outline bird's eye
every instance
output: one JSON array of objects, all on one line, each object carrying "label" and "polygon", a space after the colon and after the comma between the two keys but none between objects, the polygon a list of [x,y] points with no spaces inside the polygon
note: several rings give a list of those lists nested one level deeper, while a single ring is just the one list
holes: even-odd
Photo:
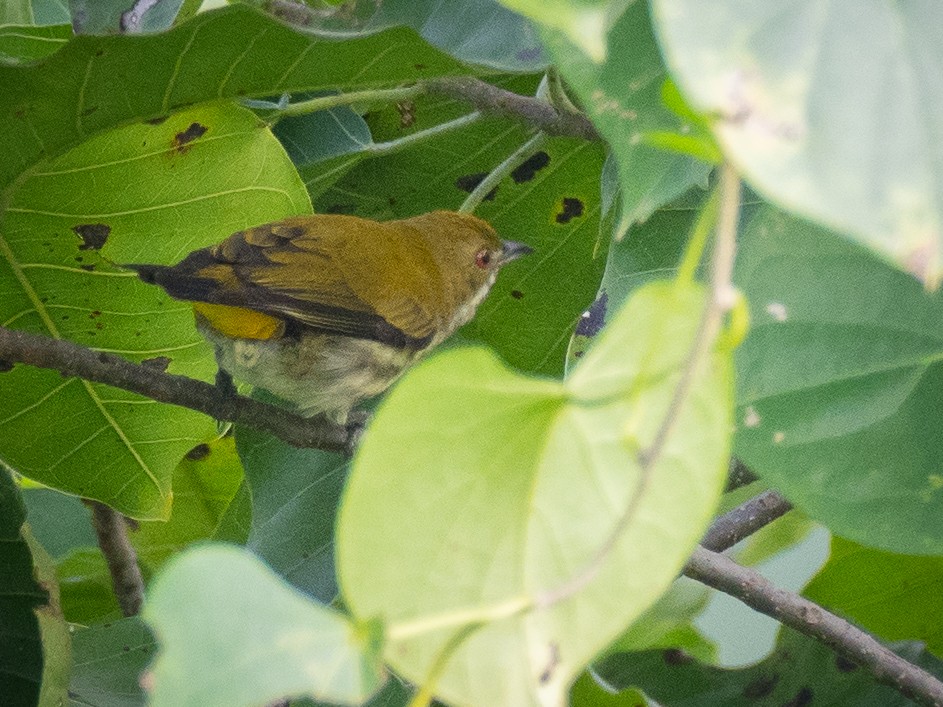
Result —
[{"label": "bird's eye", "polygon": [[477,267],[482,268],[482,269],[487,268],[491,260],[491,255],[490,251],[486,250],[481,250],[476,254],[476,258],[475,262]]}]

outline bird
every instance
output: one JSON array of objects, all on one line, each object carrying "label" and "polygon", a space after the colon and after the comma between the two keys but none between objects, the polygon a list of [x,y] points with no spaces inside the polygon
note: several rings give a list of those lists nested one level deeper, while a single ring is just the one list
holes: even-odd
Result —
[{"label": "bird", "polygon": [[194,251],[174,265],[127,264],[144,282],[162,287],[171,298],[192,302],[197,329],[213,346],[219,369],[217,385],[234,395],[233,378],[270,392],[306,417],[320,416],[343,426],[356,405],[385,391],[406,369],[472,319],[503,266],[533,251],[524,243],[500,239],[491,225],[474,215],[442,210],[387,222],[340,214],[320,214],[292,217],[239,231],[216,245]]}]

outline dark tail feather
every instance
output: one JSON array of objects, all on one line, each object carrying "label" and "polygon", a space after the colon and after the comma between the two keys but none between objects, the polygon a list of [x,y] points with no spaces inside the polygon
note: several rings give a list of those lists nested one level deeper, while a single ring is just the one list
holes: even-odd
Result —
[{"label": "dark tail feather", "polygon": [[146,283],[160,286],[172,297],[179,300],[214,302],[214,297],[219,287],[218,283],[211,279],[192,275],[183,270],[180,264],[173,266],[168,266],[148,264],[127,264],[122,267],[135,271],[140,279]]}]

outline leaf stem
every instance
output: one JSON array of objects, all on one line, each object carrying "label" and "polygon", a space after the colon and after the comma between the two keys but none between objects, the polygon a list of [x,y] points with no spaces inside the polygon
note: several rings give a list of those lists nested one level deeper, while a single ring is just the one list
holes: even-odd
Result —
[{"label": "leaf stem", "polygon": [[717,210],[719,198],[719,187],[712,190],[699,215],[692,229],[690,237],[677,273],[677,282],[684,284],[689,284],[694,281],[697,269],[700,263],[709,237],[717,221]]},{"label": "leaf stem", "polygon": [[478,110],[450,121],[439,124],[424,130],[419,131],[394,140],[371,144],[364,148],[364,152],[372,156],[379,156],[397,152],[447,132],[463,128],[476,122],[481,119],[482,115]]},{"label": "leaf stem", "polygon": [[295,103],[291,103],[275,112],[273,119],[277,120],[283,118],[304,115],[322,110],[359,103],[392,103],[412,99],[426,92],[424,84],[416,84],[411,86],[388,89],[375,89],[321,96]]},{"label": "leaf stem", "polygon": [[740,180],[734,169],[726,163],[722,166],[719,188],[720,209],[718,217],[712,264],[711,287],[690,351],[666,412],[651,444],[640,453],[640,469],[634,492],[625,510],[606,539],[593,556],[577,574],[559,586],[538,595],[534,604],[539,608],[546,608],[569,598],[586,588],[598,575],[609,556],[635,517],[637,509],[647,489],[653,470],[659,461],[671,432],[675,429],[684,404],[701,366],[708,357],[721,329],[723,318],[735,301],[731,277],[735,254],[736,230],[740,204]]},{"label": "leaf stem", "polygon": [[469,195],[458,209],[458,213],[472,213],[485,198],[497,185],[543,146],[548,138],[544,132],[538,132],[495,168],[481,181]]}]

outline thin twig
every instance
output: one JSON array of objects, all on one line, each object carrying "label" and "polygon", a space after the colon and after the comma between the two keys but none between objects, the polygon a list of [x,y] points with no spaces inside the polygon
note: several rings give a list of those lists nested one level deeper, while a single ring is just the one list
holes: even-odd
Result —
[{"label": "thin twig", "polygon": [[895,688],[905,696],[921,704],[936,707],[943,707],[943,683],[925,671],[895,654],[870,635],[812,602],[793,593],[778,588],[754,570],[740,566],[725,555],[700,547],[695,550],[684,571],[687,576],[734,597],[751,607],[810,637],[817,639],[866,669],[878,680]]},{"label": "thin twig", "polygon": [[278,119],[286,117],[294,117],[357,103],[391,103],[408,100],[418,96],[425,92],[425,87],[419,83],[411,86],[388,89],[375,89],[316,97],[306,100],[288,104],[276,110],[273,118]]},{"label": "thin twig", "polygon": [[364,152],[372,156],[379,156],[394,153],[450,131],[460,129],[473,124],[482,118],[482,114],[478,110],[466,115],[396,139],[384,142],[370,144],[364,148]]},{"label": "thin twig", "polygon": [[139,612],[143,601],[144,587],[143,578],[137,560],[137,555],[129,540],[127,522],[123,515],[99,501],[86,501],[92,511],[92,521],[99,545],[109,570],[115,595],[124,616],[136,616]]},{"label": "thin twig", "polygon": [[0,327],[0,360],[9,364],[20,363],[55,370],[67,377],[73,376],[140,394],[155,400],[180,406],[202,412],[218,420],[235,422],[268,432],[292,445],[348,453],[349,432],[345,427],[329,423],[320,418],[304,418],[285,409],[240,396],[227,395],[215,386],[183,376],[170,374],[132,362],[115,355],[95,351],[71,342]]},{"label": "thin twig", "polygon": [[472,213],[475,209],[502,180],[509,175],[543,146],[547,138],[545,134],[538,132],[489,173],[473,190],[458,209],[459,213]]},{"label": "thin twig", "polygon": [[740,505],[715,520],[701,541],[701,545],[711,551],[720,552],[729,548],[785,514],[792,509],[792,504],[775,491],[765,491]]}]

